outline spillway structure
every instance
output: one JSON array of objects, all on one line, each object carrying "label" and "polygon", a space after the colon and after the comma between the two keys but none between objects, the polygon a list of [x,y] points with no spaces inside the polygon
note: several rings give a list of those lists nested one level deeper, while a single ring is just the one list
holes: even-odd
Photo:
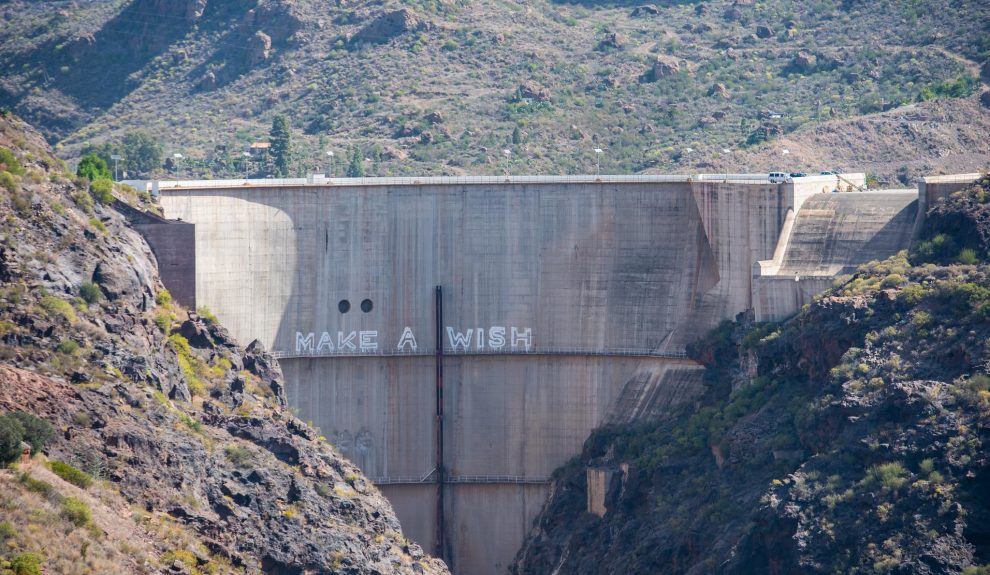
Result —
[{"label": "spillway structure", "polygon": [[551,472],[577,454],[591,430],[602,424],[662,416],[673,405],[695,398],[702,390],[702,368],[685,356],[685,346],[721,321],[746,313],[757,319],[785,318],[858,263],[886,257],[909,244],[916,219],[918,192],[832,193],[843,185],[827,175],[771,184],[765,176],[726,175],[434,178],[164,182],[153,185],[167,217],[194,225],[195,265],[183,289],[212,310],[241,342],[259,340],[279,356],[291,406],[364,470],[391,501],[407,535],[446,559],[458,574],[504,574],[547,497]]}]

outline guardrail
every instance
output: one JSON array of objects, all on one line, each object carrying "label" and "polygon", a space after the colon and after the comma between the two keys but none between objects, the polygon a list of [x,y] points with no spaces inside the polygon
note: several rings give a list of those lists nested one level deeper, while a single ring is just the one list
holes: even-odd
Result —
[{"label": "guardrail", "polygon": [[[640,349],[607,349],[601,350],[582,348],[550,348],[471,350],[445,348],[442,353],[446,356],[482,356],[527,355],[584,356],[614,356],[683,359],[688,358],[684,350],[663,351]],[[273,351],[272,355],[278,359],[315,358],[332,357],[346,358],[357,357],[425,357],[435,355],[435,350],[415,350],[380,349],[366,351],[352,350],[341,352],[337,351],[311,352]]]}]

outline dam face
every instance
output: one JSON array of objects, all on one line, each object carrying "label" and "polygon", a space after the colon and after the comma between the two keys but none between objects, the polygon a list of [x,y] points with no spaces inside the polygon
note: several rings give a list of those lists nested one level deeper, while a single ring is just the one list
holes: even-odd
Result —
[{"label": "dam face", "polygon": [[[291,405],[368,475],[392,502],[408,536],[447,559],[456,573],[504,574],[545,499],[552,471],[578,453],[591,430],[601,424],[661,415],[672,405],[701,393],[701,368],[683,356],[684,346],[721,321],[746,311],[763,320],[792,314],[842,270],[908,246],[917,196],[906,194],[829,202],[834,180],[810,178],[800,184],[773,184],[759,180],[641,176],[627,177],[361,179],[309,185],[303,181],[189,182],[162,188],[160,200],[167,216],[195,224],[195,298],[212,310],[242,343],[257,339],[279,355]],[[816,225],[841,239],[826,265],[809,255]],[[811,197],[819,198],[812,217],[801,217],[801,206]],[[442,380],[438,368],[437,343],[442,347]],[[791,235],[801,252],[787,251]],[[814,259],[815,269],[800,267]]]}]

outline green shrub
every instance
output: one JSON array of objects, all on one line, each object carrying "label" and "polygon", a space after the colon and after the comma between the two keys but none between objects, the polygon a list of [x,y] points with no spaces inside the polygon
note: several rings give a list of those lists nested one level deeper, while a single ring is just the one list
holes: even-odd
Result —
[{"label": "green shrub", "polygon": [[971,248],[964,248],[960,250],[960,251],[956,259],[958,263],[966,265],[972,265],[977,264],[979,260],[977,254],[975,250]]},{"label": "green shrub", "polygon": [[83,527],[89,525],[92,520],[92,512],[88,505],[83,501],[77,498],[71,497],[66,497],[62,502],[62,513],[63,517],[74,524],[78,527]]},{"label": "green shrub", "polygon": [[40,555],[33,553],[24,553],[13,557],[10,563],[10,568],[14,575],[42,575],[41,566],[44,560]]},{"label": "green shrub", "polygon": [[64,480],[81,488],[85,489],[92,485],[93,479],[90,475],[66,463],[55,460],[47,462],[47,466],[58,476]]},{"label": "green shrub", "polygon": [[167,289],[162,289],[156,296],[155,302],[160,306],[167,307],[171,305],[172,301],[172,297],[170,293]]},{"label": "green shrub", "polygon": [[90,225],[105,235],[107,232],[107,228],[100,219],[96,218],[92,218],[88,221]]},{"label": "green shrub", "polygon": [[44,311],[51,315],[55,315],[64,319],[73,324],[76,320],[76,314],[71,304],[52,295],[45,295],[40,299],[39,304]]},{"label": "green shrub", "polygon": [[919,304],[925,296],[926,292],[925,288],[919,284],[912,284],[907,286],[898,293],[896,297],[899,304],[905,307],[913,307]]},{"label": "green shrub", "polygon": [[0,170],[19,175],[25,173],[20,163],[9,149],[0,147]]},{"label": "green shrub", "polygon": [[73,355],[78,351],[80,347],[78,343],[72,340],[63,340],[57,347],[57,351],[63,354],[68,355]]},{"label": "green shrub", "polygon": [[91,153],[82,157],[77,168],[77,176],[86,178],[91,181],[95,181],[101,179],[113,179],[106,162],[95,153]]},{"label": "green shrub", "polygon": [[18,533],[11,523],[5,521],[0,523],[0,543],[8,539],[15,537]]},{"label": "green shrub", "polygon": [[17,178],[9,172],[5,171],[0,171],[0,187],[2,187],[11,193],[17,193],[19,190],[19,183]]},{"label": "green shrub", "polygon": [[154,317],[154,322],[159,329],[164,333],[168,332],[175,318],[174,314],[167,312],[158,312]]},{"label": "green shrub", "polygon": [[83,282],[79,288],[79,292],[80,296],[87,304],[92,305],[97,303],[102,299],[103,295],[99,286],[92,282]]},{"label": "green shrub", "polygon": [[90,194],[80,191],[73,194],[72,198],[77,205],[87,213],[92,213],[94,205],[92,197]]},{"label": "green shrub", "polygon": [[23,430],[23,440],[31,446],[33,453],[38,453],[42,451],[44,445],[53,433],[53,429],[50,423],[46,420],[29,413],[22,411],[16,411],[7,414],[6,418],[12,418],[17,421]]},{"label": "green shrub", "polygon": [[24,430],[20,423],[14,419],[4,416],[0,416],[0,466],[4,466],[9,463],[15,461],[19,456],[21,452],[20,445],[24,437]]},{"label": "green shrub", "polygon": [[898,287],[906,282],[906,279],[902,275],[898,274],[890,274],[883,279],[881,283],[881,287],[884,288]]},{"label": "green shrub", "polygon": [[902,487],[907,480],[906,476],[907,472],[902,464],[898,462],[891,462],[871,467],[868,472],[868,476],[869,481],[879,483],[885,490],[894,491]]},{"label": "green shrub", "polygon": [[42,495],[48,497],[53,491],[53,487],[48,483],[44,481],[35,479],[26,473],[21,473],[18,478],[18,481],[25,486],[28,490]]},{"label": "green shrub", "polygon": [[90,186],[90,192],[96,201],[104,205],[111,203],[114,199],[113,194],[113,184],[112,180],[105,178],[93,180]]},{"label": "green shrub", "polygon": [[218,323],[218,319],[207,306],[203,305],[198,306],[196,311],[199,316],[205,321],[210,324],[214,324]]},{"label": "green shrub", "polygon": [[225,453],[228,460],[237,467],[250,467],[254,461],[254,457],[248,449],[242,446],[233,444],[227,446],[225,449]]}]

